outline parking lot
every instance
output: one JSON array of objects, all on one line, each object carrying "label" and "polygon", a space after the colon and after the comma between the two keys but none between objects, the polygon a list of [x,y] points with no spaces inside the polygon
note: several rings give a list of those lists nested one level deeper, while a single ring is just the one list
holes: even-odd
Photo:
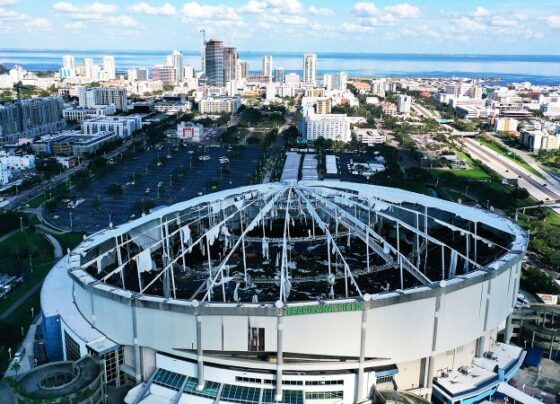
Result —
[{"label": "parking lot", "polygon": [[[233,188],[249,184],[262,153],[262,148],[252,147],[227,148],[204,145],[191,145],[175,148],[173,142],[169,142],[141,153],[130,159],[118,163],[109,167],[109,173],[102,177],[96,177],[83,190],[73,189],[71,201],[63,201],[55,211],[48,214],[48,220],[57,226],[91,233],[108,226],[109,220],[115,225],[121,224],[137,217],[153,207],[172,204],[189,199],[195,196],[229,188]],[[122,195],[112,195],[106,190],[112,184],[121,185]],[[226,164],[220,164],[220,156],[227,156],[230,161]],[[198,156],[209,156],[210,159],[200,160]],[[72,208],[68,205],[77,205]]]}]

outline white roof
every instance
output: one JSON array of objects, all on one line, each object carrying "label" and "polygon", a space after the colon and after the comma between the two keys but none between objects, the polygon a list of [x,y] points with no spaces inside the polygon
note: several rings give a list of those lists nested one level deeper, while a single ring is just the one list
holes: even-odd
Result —
[{"label": "white roof", "polygon": [[72,293],[73,287],[72,281],[67,271],[68,265],[68,255],[59,261],[48,274],[43,284],[41,292],[41,307],[45,317],[60,315],[67,327],[88,344],[96,343],[96,346],[102,350],[116,344],[110,340],[87,322],[78,309],[74,302]]},{"label": "white roof", "polygon": [[525,404],[542,404],[542,402],[534,398],[522,391],[508,384],[508,383],[503,382],[498,385],[497,391],[520,403]]}]

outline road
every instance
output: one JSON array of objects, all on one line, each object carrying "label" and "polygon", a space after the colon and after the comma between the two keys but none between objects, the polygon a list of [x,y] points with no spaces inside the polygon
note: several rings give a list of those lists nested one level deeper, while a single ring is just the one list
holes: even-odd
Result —
[{"label": "road", "polygon": [[533,174],[524,168],[518,165],[499,153],[494,151],[472,139],[463,138],[463,144],[466,150],[472,157],[481,161],[500,175],[506,178],[517,178],[519,185],[527,190],[531,196],[540,201],[553,200],[560,199],[560,188],[556,183],[552,183]]}]

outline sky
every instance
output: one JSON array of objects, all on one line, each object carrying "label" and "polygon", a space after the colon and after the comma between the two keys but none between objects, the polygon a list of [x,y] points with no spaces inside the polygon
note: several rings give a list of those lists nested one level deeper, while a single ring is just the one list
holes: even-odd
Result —
[{"label": "sky", "polygon": [[408,0],[404,2],[397,0],[358,1],[346,0],[210,0],[186,1],[134,0],[94,1],[0,0],[0,48],[33,49],[75,49],[164,50],[168,49],[199,50],[202,42],[201,29],[205,29],[207,38],[218,38],[242,51],[299,52],[427,53],[498,54],[560,54],[560,0]]}]

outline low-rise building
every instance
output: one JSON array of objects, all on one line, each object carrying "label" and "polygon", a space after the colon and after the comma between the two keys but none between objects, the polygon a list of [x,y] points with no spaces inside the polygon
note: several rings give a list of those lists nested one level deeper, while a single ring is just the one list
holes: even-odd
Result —
[{"label": "low-rise building", "polygon": [[94,153],[107,143],[117,141],[121,138],[114,132],[110,131],[101,131],[94,134],[86,135],[78,131],[65,131],[57,134],[44,136],[32,145],[33,150],[37,153],[62,156],[76,156],[81,157],[85,155]]},{"label": "low-rise building", "polygon": [[175,137],[180,140],[186,140],[194,142],[198,142],[202,140],[203,133],[204,129],[203,130],[203,125],[190,122],[182,122],[177,125],[177,129],[175,133]]},{"label": "low-rise building", "polygon": [[12,155],[5,153],[0,153],[0,185],[4,185],[8,184],[14,175],[19,172],[32,169],[35,167],[35,156],[31,155],[26,155],[20,156],[16,155]]},{"label": "low-rise building", "polygon": [[199,100],[199,112],[202,114],[211,114],[230,113],[234,113],[240,108],[241,104],[240,98],[236,97],[207,97]]},{"label": "low-rise building", "polygon": [[109,105],[105,106],[97,106],[93,108],[73,107],[63,109],[63,116],[67,121],[80,122],[100,116],[112,115],[116,113],[116,105]]},{"label": "low-rise building", "polygon": [[560,135],[551,133],[547,131],[537,130],[522,130],[520,134],[519,141],[522,145],[530,149],[532,152],[537,153],[542,150],[553,150],[560,149]]},{"label": "low-rise building", "polygon": [[114,132],[121,138],[127,138],[132,136],[133,132],[142,128],[142,120],[140,115],[133,115],[129,116],[109,117],[101,116],[93,119],[87,120],[82,123],[82,128],[85,134],[92,135],[104,131]]},{"label": "low-rise building", "polygon": [[490,118],[489,123],[493,125],[495,131],[500,132],[513,133],[517,132],[518,124],[519,126],[519,121],[515,119],[511,118]]},{"label": "low-rise building", "polygon": [[368,128],[355,128],[354,131],[356,135],[360,142],[369,146],[386,143],[387,138],[385,133],[376,129]]},{"label": "low-rise building", "polygon": [[382,110],[384,114],[391,116],[396,116],[397,114],[397,105],[393,103],[389,102],[382,102],[381,105]]}]

